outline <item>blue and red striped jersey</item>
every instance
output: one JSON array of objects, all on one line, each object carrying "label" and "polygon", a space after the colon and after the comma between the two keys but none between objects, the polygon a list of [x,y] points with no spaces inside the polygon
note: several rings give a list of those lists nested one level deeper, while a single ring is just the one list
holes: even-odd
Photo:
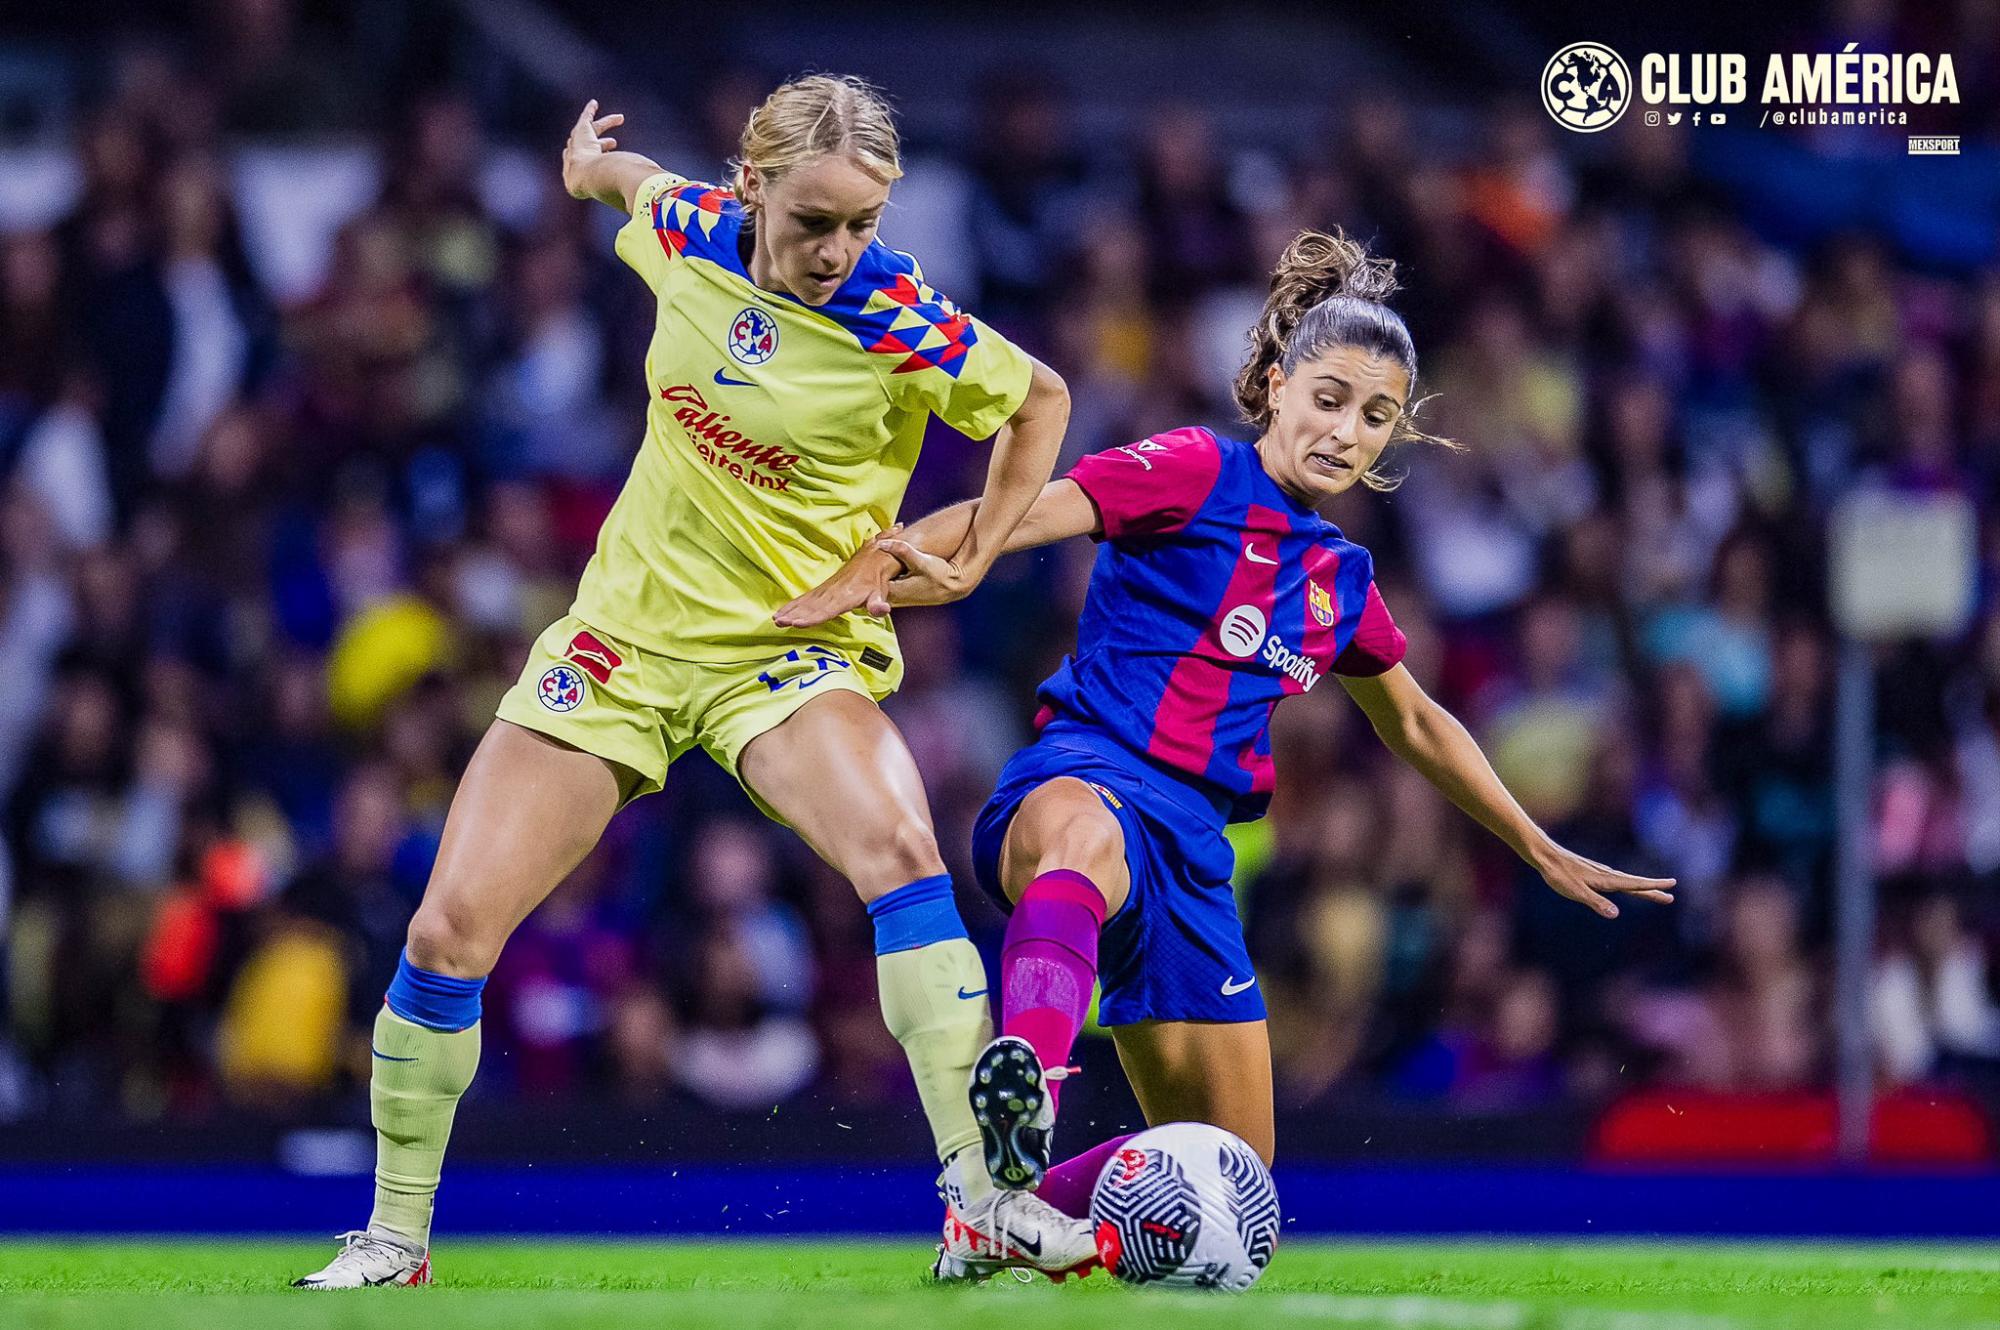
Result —
[{"label": "blue and red striped jersey", "polygon": [[1278,701],[1314,688],[1328,671],[1356,676],[1384,673],[1402,659],[1407,645],[1375,587],[1371,556],[1318,514],[1286,494],[1264,470],[1253,444],[1186,427],[1086,457],[1069,473],[1097,506],[1104,530],[1079,624],[1077,650],[1040,689],[1039,730],[1105,737],[1192,785],[1232,822],[1261,817],[1274,784],[1268,723]]}]

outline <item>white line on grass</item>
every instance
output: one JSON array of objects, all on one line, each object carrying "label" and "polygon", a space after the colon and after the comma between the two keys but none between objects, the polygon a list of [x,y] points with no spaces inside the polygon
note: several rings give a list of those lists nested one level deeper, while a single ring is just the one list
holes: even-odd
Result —
[{"label": "white line on grass", "polygon": [[1742,1330],[1742,1323],[1722,1317],[1678,1313],[1585,1308],[1568,1310],[1558,1313],[1553,1322],[1555,1330]]},{"label": "white line on grass", "polygon": [[1272,1300],[1274,1309],[1282,1314],[1354,1324],[1432,1330],[1525,1330],[1530,1320],[1530,1309],[1524,1304],[1500,1301],[1478,1302],[1414,1295],[1382,1296],[1349,1296],[1303,1293],[1282,1295]]},{"label": "white line on grass", "polygon": [[[1365,1326],[1386,1326],[1401,1330],[1525,1330],[1536,1321],[1535,1310],[1526,1304],[1508,1301],[1471,1301],[1417,1295],[1353,1296],[1302,1293],[1277,1296],[1264,1306],[1283,1315]],[[1557,1310],[1547,1324],[1555,1330],[1744,1330],[1742,1323],[1727,1318],[1646,1311],[1586,1308]]]}]

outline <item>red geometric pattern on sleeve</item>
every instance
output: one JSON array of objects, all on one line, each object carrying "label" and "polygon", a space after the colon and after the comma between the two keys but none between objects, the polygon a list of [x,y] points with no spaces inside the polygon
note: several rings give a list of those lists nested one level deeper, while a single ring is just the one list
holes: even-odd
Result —
[{"label": "red geometric pattern on sleeve", "polygon": [[663,248],[671,259],[683,255],[690,243],[690,230],[697,226],[699,239],[709,239],[724,214],[724,205],[735,197],[730,191],[700,182],[690,181],[660,192],[651,203],[652,224]]},{"label": "red geometric pattern on sleeve", "polygon": [[[904,373],[926,368],[944,369],[956,376],[955,363],[964,357],[975,340],[971,320],[939,293],[908,273],[898,273],[889,284],[878,289],[876,296],[920,316],[924,326],[893,326],[867,348],[872,352],[904,356],[892,373]],[[875,299],[868,302],[871,310],[878,305]]]}]

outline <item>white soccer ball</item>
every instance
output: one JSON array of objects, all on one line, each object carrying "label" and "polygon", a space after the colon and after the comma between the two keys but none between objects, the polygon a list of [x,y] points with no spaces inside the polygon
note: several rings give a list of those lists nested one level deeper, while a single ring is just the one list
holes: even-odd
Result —
[{"label": "white soccer ball", "polygon": [[1106,1163],[1094,1187],[1089,1210],[1101,1259],[1108,1272],[1127,1282],[1243,1292],[1255,1283],[1271,1260],[1279,1237],[1280,1209],[1273,1178],[1256,1152],[1239,1137],[1212,1125],[1184,1121],[1152,1128],[1133,1137]]}]

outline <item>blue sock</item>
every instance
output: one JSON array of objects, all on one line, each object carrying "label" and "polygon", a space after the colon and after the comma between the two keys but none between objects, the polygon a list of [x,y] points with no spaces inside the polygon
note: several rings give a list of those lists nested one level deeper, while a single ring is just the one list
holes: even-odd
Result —
[{"label": "blue sock", "polygon": [[467,1029],[481,1020],[481,994],[486,983],[486,978],[468,979],[449,976],[415,967],[405,952],[400,955],[396,974],[387,991],[386,1001],[390,1011],[403,1020],[438,1031],[455,1032]]},{"label": "blue sock", "polygon": [[951,878],[947,873],[921,879],[890,891],[866,905],[874,924],[877,956],[909,950],[939,942],[968,936],[954,900]]}]

